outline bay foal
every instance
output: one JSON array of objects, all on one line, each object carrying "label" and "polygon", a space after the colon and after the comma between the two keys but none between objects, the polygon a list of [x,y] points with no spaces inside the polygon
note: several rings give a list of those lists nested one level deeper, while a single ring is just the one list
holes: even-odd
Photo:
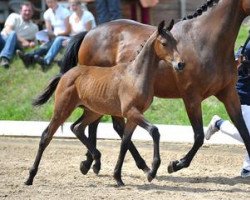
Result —
[{"label": "bay foal", "polygon": [[48,126],[43,133],[41,139],[37,155],[26,184],[31,185],[37,172],[40,160],[45,149],[49,144],[54,134],[58,128],[70,115],[78,106],[84,108],[84,113],[71,127],[72,131],[76,136],[88,149],[96,163],[100,163],[101,154],[91,142],[87,138],[84,133],[85,127],[105,114],[121,117],[127,119],[122,140],[118,160],[114,172],[114,177],[118,186],[124,185],[121,176],[122,165],[134,130],[138,125],[147,130],[153,139],[154,145],[153,161],[151,170],[147,170],[147,177],[149,182],[155,177],[160,164],[159,142],[160,136],[157,127],[148,122],[144,117],[143,113],[150,105],[153,99],[153,83],[154,83],[159,61],[163,60],[169,65],[165,67],[174,67],[183,65],[176,49],[176,42],[170,32],[173,25],[173,20],[165,31],[164,26],[164,22],[160,23],[157,30],[150,37],[135,60],[129,63],[119,64],[113,67],[105,68],[94,66],[79,65],[72,69],[62,76],[57,86],[51,83],[45,91],[41,94],[36,103],[37,105],[41,104],[51,96],[46,94],[48,90],[54,91],[56,88],[55,97],[54,113]]}]

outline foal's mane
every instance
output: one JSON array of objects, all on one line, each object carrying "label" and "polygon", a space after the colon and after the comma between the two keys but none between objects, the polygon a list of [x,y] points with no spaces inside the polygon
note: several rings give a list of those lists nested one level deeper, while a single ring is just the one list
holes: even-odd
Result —
[{"label": "foal's mane", "polygon": [[215,4],[216,6],[219,1],[220,0],[207,0],[207,2],[202,5],[198,8],[196,9],[198,10],[194,11],[196,12],[183,18],[182,20],[186,20],[195,18],[201,15],[206,11],[207,11],[207,9],[214,6]]}]

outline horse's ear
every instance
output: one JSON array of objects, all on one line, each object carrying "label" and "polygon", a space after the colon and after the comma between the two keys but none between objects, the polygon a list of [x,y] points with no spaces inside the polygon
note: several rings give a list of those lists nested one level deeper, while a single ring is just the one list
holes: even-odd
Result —
[{"label": "horse's ear", "polygon": [[158,33],[161,34],[164,32],[165,21],[163,19],[163,22],[162,20],[158,26]]},{"label": "horse's ear", "polygon": [[174,22],[174,20],[172,19],[168,27],[167,28],[168,32],[169,31],[173,28]]}]

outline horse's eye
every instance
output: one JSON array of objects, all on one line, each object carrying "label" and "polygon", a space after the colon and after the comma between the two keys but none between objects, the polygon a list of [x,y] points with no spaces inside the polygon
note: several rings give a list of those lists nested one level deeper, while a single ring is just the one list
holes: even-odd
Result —
[{"label": "horse's eye", "polygon": [[167,45],[167,43],[162,43],[162,44],[165,48]]}]

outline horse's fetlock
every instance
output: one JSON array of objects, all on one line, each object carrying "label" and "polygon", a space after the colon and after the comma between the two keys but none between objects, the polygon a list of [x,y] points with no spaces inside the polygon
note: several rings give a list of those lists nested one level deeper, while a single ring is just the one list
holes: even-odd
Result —
[{"label": "horse's fetlock", "polygon": [[101,158],[101,154],[97,149],[96,151],[93,155],[93,159],[96,160],[100,160]]}]

